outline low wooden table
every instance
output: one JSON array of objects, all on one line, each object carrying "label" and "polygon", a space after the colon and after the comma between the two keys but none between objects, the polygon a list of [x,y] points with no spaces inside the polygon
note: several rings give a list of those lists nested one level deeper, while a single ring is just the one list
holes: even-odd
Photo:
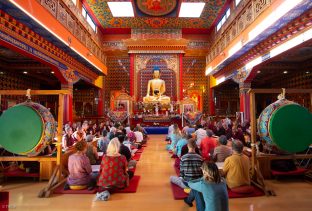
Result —
[{"label": "low wooden table", "polygon": [[300,159],[307,159],[312,158],[312,154],[301,154],[285,155],[267,154],[262,153],[256,156],[256,157],[259,163],[259,167],[264,179],[270,179],[272,178],[271,171],[271,161],[274,160],[281,160]]},{"label": "low wooden table", "polygon": [[17,156],[1,156],[0,159],[0,161],[36,161],[40,163],[40,167],[39,178],[40,182],[42,180],[49,180],[52,174],[53,170],[54,166],[55,167],[57,159],[56,157],[42,156],[33,157]]}]

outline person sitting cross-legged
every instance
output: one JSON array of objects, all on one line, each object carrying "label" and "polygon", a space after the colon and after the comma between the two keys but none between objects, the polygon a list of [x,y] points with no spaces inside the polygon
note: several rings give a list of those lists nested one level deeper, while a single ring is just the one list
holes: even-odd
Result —
[{"label": "person sitting cross-legged", "polygon": [[129,184],[129,179],[130,179],[127,169],[128,171],[128,165],[127,160],[125,156],[119,153],[120,149],[120,143],[118,139],[119,138],[113,138],[108,145],[106,153],[107,154],[103,156],[100,168],[99,176],[98,178],[97,185],[99,186],[100,190],[107,189],[120,188],[124,188],[128,186]]},{"label": "person sitting cross-legged", "polygon": [[[203,161],[202,157],[195,152],[196,145],[195,141],[190,140],[187,145],[189,150],[187,154],[186,154],[181,157],[180,168],[180,177],[175,176],[171,176],[170,179],[171,182],[181,187],[182,188],[187,188],[187,181],[189,181],[195,179],[201,178],[202,176],[201,166]],[[202,197],[201,194],[194,190],[192,190],[189,195],[189,197],[185,199],[185,201],[189,206],[193,206],[192,203],[193,200],[198,197]]]},{"label": "person sitting cross-legged", "polygon": [[69,175],[67,179],[67,182],[64,187],[65,190],[70,189],[71,186],[84,186],[89,187],[87,188],[91,190],[95,187],[97,174],[93,174],[92,171],[91,165],[88,157],[86,156],[87,144],[85,141],[80,141],[75,144],[75,148],[77,152],[69,156],[68,163],[68,167]]},{"label": "person sitting cross-legged", "polygon": [[211,129],[210,131],[208,128],[207,133],[207,137],[201,140],[200,146],[201,154],[204,160],[209,161],[211,158],[213,153],[216,146],[216,142],[215,138],[212,137],[213,133]]},{"label": "person sitting cross-legged", "polygon": [[230,157],[226,158],[224,164],[223,169],[223,173],[226,178],[227,185],[230,189],[241,186],[250,185],[251,182],[250,177],[250,162],[248,157],[242,153],[243,151],[243,146],[242,142],[238,140],[234,140],[232,143],[232,147],[233,153]]},{"label": "person sitting cross-legged", "polygon": [[218,145],[214,150],[213,156],[213,160],[216,162],[224,162],[226,158],[232,155],[232,150],[231,148],[227,146],[227,137],[225,135],[221,135],[218,140]]}]

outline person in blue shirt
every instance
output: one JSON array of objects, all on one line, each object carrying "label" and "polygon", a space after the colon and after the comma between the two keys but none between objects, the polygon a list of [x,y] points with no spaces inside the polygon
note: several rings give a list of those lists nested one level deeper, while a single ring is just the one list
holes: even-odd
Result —
[{"label": "person in blue shirt", "polygon": [[182,138],[178,140],[178,141],[175,148],[174,152],[180,159],[181,155],[182,147],[188,143],[187,141],[188,137],[188,135],[186,133],[182,132]]},{"label": "person in blue shirt", "polygon": [[[196,202],[196,205],[200,205],[202,207],[197,207],[197,210],[201,211],[205,210],[206,211],[227,211],[229,210],[227,189],[225,181],[221,177],[218,168],[216,164],[211,162],[204,162],[202,166],[203,176],[202,178],[194,180],[187,182],[190,188],[202,193],[203,197],[204,198],[198,197],[195,198]],[[197,200],[204,200],[204,204],[203,202]]]}]

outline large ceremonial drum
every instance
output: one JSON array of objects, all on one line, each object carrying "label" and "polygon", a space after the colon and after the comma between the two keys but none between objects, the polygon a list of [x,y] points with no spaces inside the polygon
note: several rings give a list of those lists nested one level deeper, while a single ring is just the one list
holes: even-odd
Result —
[{"label": "large ceremonial drum", "polygon": [[30,101],[29,101],[10,108],[4,112],[0,118],[0,145],[8,151],[16,154],[32,156],[38,155],[47,145],[54,137],[56,130],[56,123],[53,116],[48,109],[41,105]]},{"label": "large ceremonial drum", "polygon": [[265,140],[268,144],[275,145],[279,148],[288,152],[299,152],[307,149],[310,144],[312,144],[312,116],[310,112],[305,108],[296,103],[289,101],[285,99],[281,99],[271,104],[263,110],[258,120],[258,129],[260,137]]}]

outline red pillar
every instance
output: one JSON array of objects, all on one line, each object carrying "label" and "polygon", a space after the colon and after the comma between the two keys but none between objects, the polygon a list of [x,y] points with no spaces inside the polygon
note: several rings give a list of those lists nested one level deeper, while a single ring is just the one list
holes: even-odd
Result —
[{"label": "red pillar", "polygon": [[133,54],[130,54],[130,96],[134,96],[134,58],[135,54],[131,53]]},{"label": "red pillar", "polygon": [[183,54],[181,54],[183,53],[179,54],[179,69],[180,69],[179,74],[180,78],[179,76],[180,86],[180,100],[183,100],[183,81],[182,83],[183,75]]},{"label": "red pillar", "polygon": [[64,96],[64,105],[63,122],[65,123],[69,122],[73,122],[73,84],[61,84],[61,89],[64,90],[69,90],[71,94],[67,95]]},{"label": "red pillar", "polygon": [[244,113],[244,121],[250,121],[250,97],[248,93],[249,88],[250,90],[251,84],[249,83],[242,83],[239,85],[240,89],[240,111]]}]

